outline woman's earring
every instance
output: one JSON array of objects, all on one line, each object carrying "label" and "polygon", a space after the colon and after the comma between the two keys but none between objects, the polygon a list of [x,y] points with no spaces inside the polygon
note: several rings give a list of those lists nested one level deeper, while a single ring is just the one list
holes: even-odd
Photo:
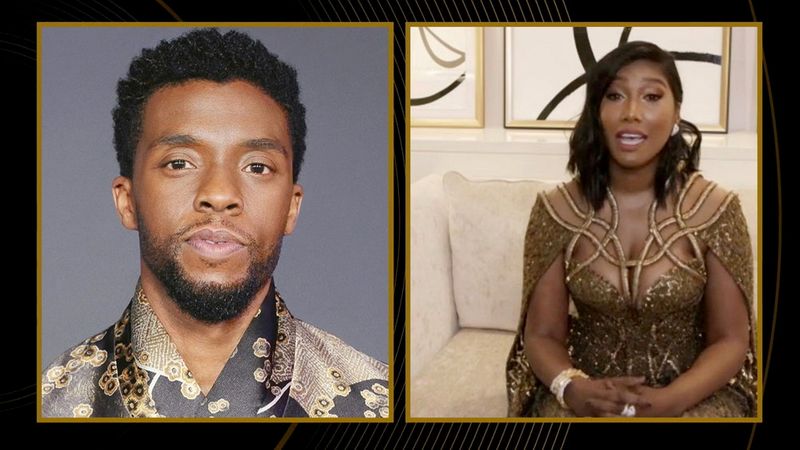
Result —
[{"label": "woman's earring", "polygon": [[675,136],[679,131],[679,127],[677,123],[675,123],[672,129],[671,136]]}]

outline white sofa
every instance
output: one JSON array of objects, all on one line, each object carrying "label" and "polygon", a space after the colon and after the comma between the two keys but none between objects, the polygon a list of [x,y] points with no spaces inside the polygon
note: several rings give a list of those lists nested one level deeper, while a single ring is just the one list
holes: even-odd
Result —
[{"label": "white sofa", "polygon": [[[532,180],[470,180],[454,172],[426,176],[411,185],[410,207],[411,215],[410,270],[411,274],[409,355],[410,361],[410,416],[415,417],[502,417],[506,416],[505,363],[518,321],[522,279],[521,267],[523,238],[531,208],[538,192],[553,187],[557,183]],[[755,189],[738,189],[751,235],[755,255],[757,215],[757,195]]]}]

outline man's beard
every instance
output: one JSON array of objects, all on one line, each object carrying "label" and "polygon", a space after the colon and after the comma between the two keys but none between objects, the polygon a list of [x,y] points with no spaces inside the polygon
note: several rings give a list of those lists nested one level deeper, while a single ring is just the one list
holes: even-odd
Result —
[{"label": "man's beard", "polygon": [[[250,262],[245,276],[242,280],[224,284],[192,279],[178,262],[178,257],[185,233],[190,229],[199,227],[213,222],[209,221],[198,223],[183,229],[163,241],[155,239],[139,218],[140,249],[144,263],[155,275],[164,287],[168,296],[180,309],[199,321],[211,324],[218,323],[240,316],[255,298],[256,293],[261,289],[266,281],[271,277],[279,259],[282,241],[282,236],[278,239],[273,247],[264,252],[258,252],[253,244],[254,240],[249,235],[239,232],[245,239]],[[234,228],[223,221],[222,225],[228,228]]]}]

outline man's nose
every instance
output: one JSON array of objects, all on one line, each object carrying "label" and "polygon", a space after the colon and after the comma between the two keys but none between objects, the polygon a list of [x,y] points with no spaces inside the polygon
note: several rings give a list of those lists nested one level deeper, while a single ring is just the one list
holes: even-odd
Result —
[{"label": "man's nose", "polygon": [[239,177],[236,176],[235,170],[227,169],[221,166],[210,166],[203,175],[195,197],[194,206],[195,210],[202,212],[209,212],[224,213],[235,215],[241,212],[242,206],[241,190],[239,184]]}]

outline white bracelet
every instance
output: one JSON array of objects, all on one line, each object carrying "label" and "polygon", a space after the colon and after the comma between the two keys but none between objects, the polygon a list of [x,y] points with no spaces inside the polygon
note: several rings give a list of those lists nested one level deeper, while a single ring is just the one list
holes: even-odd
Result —
[{"label": "white bracelet", "polygon": [[590,377],[580,370],[575,368],[569,368],[560,372],[553,380],[550,386],[550,390],[555,396],[562,408],[569,409],[564,400],[564,393],[566,388],[573,378],[578,377],[587,379]]}]

